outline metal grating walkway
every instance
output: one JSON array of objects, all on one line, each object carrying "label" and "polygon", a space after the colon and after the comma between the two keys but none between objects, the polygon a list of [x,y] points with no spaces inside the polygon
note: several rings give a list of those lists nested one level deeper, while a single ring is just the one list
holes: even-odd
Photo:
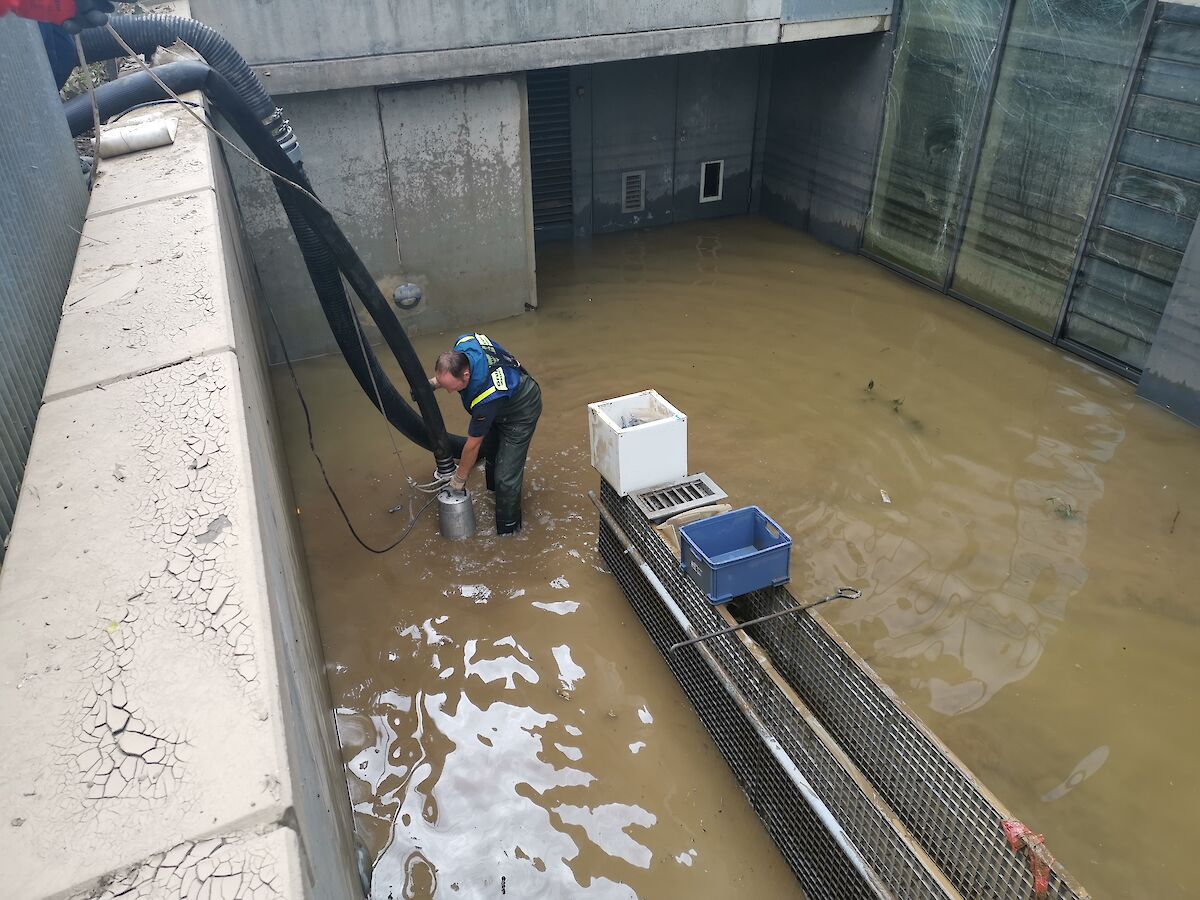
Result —
[{"label": "metal grating walkway", "polygon": [[[1008,900],[1032,896],[1032,878],[1024,858],[1008,848],[999,823],[1009,815],[870,671],[866,664],[815,617],[801,614],[766,623],[747,631],[768,653],[804,710],[767,676],[759,662],[736,634],[707,640],[706,646],[843,828],[848,837],[895,898],[966,898],[970,900]],[[641,571],[623,551],[618,535],[602,521],[598,538],[603,557],[810,898],[888,897],[864,881],[694,647],[668,654],[667,648],[687,637]],[[673,554],[633,502],[602,483],[601,502],[699,633],[706,634],[727,625],[697,587],[680,573]],[[740,600],[734,614],[746,619],[796,603],[785,588],[763,591]],[[1051,876],[1049,897],[1059,900],[1089,896],[1059,868]]]}]

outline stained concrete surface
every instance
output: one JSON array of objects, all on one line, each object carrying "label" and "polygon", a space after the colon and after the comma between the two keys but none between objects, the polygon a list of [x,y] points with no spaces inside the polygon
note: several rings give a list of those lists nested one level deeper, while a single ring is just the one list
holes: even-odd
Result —
[{"label": "stained concrete surface", "polygon": [[[440,51],[563,39],[734,24],[780,19],[780,0],[706,0],[702,3],[665,0],[656,3],[566,4],[530,4],[504,0],[454,0],[433,6],[423,0],[365,0],[351,5],[323,3],[318,0],[274,0],[250,4],[236,0],[192,0],[196,17],[215,26],[241,47],[248,60],[255,65],[308,60],[328,60],[415,51]],[[838,17],[832,8],[826,17]]]},{"label": "stained concrete surface", "polygon": [[[417,333],[518,315],[536,301],[524,78],[510,75],[395,88],[379,92],[367,89],[300,95],[288,98],[287,112],[299,137],[308,175],[387,298],[398,284],[411,281],[423,287],[424,302],[410,313],[393,308],[407,329]],[[235,155],[229,160],[254,260],[262,280],[264,299],[274,310],[291,358],[298,359],[335,351],[336,345],[316,299],[287,221],[266,176]],[[272,334],[267,335],[272,362],[283,358]]]},{"label": "stained concrete surface", "polygon": [[[81,253],[64,303],[58,344],[45,389],[46,400],[123,378],[133,371],[146,371],[182,361],[217,348],[233,348],[234,337],[228,288],[220,268],[218,210],[212,186],[146,206],[140,205],[109,213],[93,212],[83,228],[81,243],[87,252]],[[180,123],[180,132],[204,130],[191,120]]]},{"label": "stained concrete surface", "polygon": [[102,162],[60,332],[0,587],[0,742],[8,764],[0,774],[6,822],[0,833],[8,897],[352,897],[359,893],[345,792],[333,767],[333,727],[303,572],[273,430],[273,412],[250,305],[255,289],[215,141],[186,118],[175,145]]},{"label": "stained concrete surface", "polygon": [[762,212],[842,249],[856,250],[861,237],[875,177],[876,158],[894,41],[894,33],[864,35],[781,46],[774,53],[762,183]]}]

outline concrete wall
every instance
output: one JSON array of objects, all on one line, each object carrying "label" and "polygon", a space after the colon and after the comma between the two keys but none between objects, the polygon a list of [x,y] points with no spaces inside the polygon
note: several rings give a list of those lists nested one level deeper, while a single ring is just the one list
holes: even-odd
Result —
[{"label": "concrete wall", "polygon": [[[412,280],[422,286],[426,298],[416,311],[396,313],[414,333],[471,325],[519,314],[536,302],[529,182],[528,141],[523,75],[406,86],[382,91],[366,88],[289,96],[286,110],[300,139],[307,174],[388,298],[397,284]],[[264,174],[236,156],[230,159],[246,229],[267,301],[275,311],[293,359],[333,352],[336,348],[275,192]],[[282,358],[269,333],[273,362]]]},{"label": "concrete wall", "polygon": [[215,145],[201,127],[183,117],[175,145],[103,162],[67,297],[0,589],[0,737],[6,764],[0,772],[0,853],[6,861],[5,896],[13,898],[347,898],[359,896],[350,814],[323,666],[254,317],[254,282]]},{"label": "concrete wall", "polygon": [[814,235],[818,239],[848,250],[857,250],[871,194],[887,83],[890,72],[894,35],[890,32],[782,45],[775,47],[763,174],[761,209],[766,215]]},{"label": "concrete wall", "polygon": [[[765,48],[742,48],[733,50],[601,64],[572,70],[573,192],[576,200],[575,233],[579,236],[746,212],[750,209],[752,169]],[[725,160],[722,199],[700,203],[701,163]],[[645,173],[645,209],[640,212],[622,212],[623,176],[630,171]]]},{"label": "concrete wall", "polygon": [[0,563],[3,559],[62,307],[87,203],[87,189],[75,149],[59,109],[60,101],[36,24],[10,16],[0,17],[0,210],[0,364]]},{"label": "concrete wall", "polygon": [[244,53],[277,94],[443,79],[772,44],[777,42],[879,30],[892,8],[891,0],[782,0],[706,0],[700,3],[681,0],[533,3],[523,0],[360,0],[351,4],[309,0],[193,0],[197,16],[224,32]]},{"label": "concrete wall", "polygon": [[1200,227],[1195,227],[1166,306],[1137,389],[1138,395],[1171,411],[1194,424],[1200,425]]}]

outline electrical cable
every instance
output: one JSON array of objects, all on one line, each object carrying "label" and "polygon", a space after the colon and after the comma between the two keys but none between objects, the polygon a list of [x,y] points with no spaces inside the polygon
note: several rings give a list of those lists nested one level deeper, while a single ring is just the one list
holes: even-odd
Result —
[{"label": "electrical cable", "polygon": [[357,543],[366,550],[377,555],[385,554],[394,549],[409,536],[422,515],[437,499],[437,494],[433,495],[412,517],[409,523],[395,541],[383,548],[375,548],[366,543],[354,527],[342,502],[331,482],[322,459],[316,448],[310,411],[282,336],[281,330],[271,308],[267,305],[268,316],[282,352],[287,369],[305,418],[309,448],[318,465],[325,484],[351,534]]}]

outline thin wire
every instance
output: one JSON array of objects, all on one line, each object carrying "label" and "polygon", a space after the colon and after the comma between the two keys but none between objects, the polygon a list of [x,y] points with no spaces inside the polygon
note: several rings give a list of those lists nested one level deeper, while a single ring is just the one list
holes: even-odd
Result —
[{"label": "thin wire", "polygon": [[355,329],[363,360],[366,366],[375,395],[378,408],[381,414],[384,429],[391,444],[394,456],[399,463],[405,481],[411,485],[414,481],[409,475],[394,436],[393,430],[384,413],[384,406],[381,395],[373,369],[369,364],[365,341],[360,323],[351,303],[348,292],[344,292],[346,303],[350,317],[354,323]]},{"label": "thin wire", "polygon": [[[137,110],[158,105],[169,104],[173,104],[176,102],[166,97],[165,99],[153,100],[142,102],[129,107],[109,117],[109,123],[115,122],[129,114]],[[200,108],[200,104],[190,101],[181,101],[190,107]]]},{"label": "thin wire", "polygon": [[436,493],[411,517],[410,521],[396,540],[384,548],[375,548],[365,542],[354,527],[339,497],[330,480],[322,459],[316,448],[310,411],[282,336],[281,330],[270,306],[264,304],[283,355],[290,378],[302,408],[306,423],[308,441],[310,450],[317,462],[325,484],[355,541],[366,550],[374,554],[381,555],[391,551],[407,538],[421,517],[437,498]]},{"label": "thin wire", "polygon": [[74,38],[74,42],[80,65],[88,84],[90,101],[93,116],[94,134],[93,162],[89,177],[89,188],[95,184],[99,169],[100,154],[99,149],[101,126],[98,105],[96,95],[96,87],[87,63],[80,36],[76,34]]},{"label": "thin wire", "polygon": [[[244,151],[217,129],[203,117],[199,115],[168,86],[163,82],[153,70],[128,44],[109,22],[105,27],[115,40],[169,97],[177,103],[194,119],[251,164],[267,173],[270,177],[295,189],[303,194],[332,216],[332,212],[311,191],[275,172]],[[83,58],[81,41],[75,37],[81,58]]]}]

